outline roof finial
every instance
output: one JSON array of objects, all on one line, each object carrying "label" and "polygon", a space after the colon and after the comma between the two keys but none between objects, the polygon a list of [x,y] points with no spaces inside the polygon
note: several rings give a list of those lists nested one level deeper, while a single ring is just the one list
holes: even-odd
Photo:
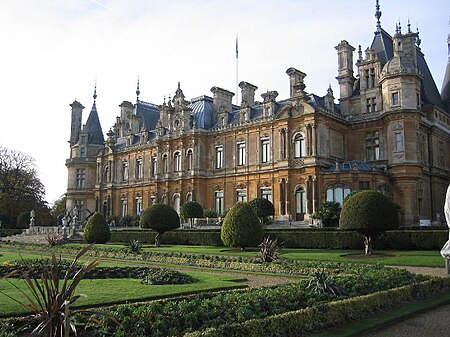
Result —
[{"label": "roof finial", "polygon": [[96,92],[97,84],[97,80],[95,80],[94,95],[93,93],[94,103],[95,104],[97,96]]},{"label": "roof finial", "polygon": [[137,101],[139,101],[140,90],[139,85],[139,76],[138,74],[137,83],[137,90],[136,88]]},{"label": "roof finial", "polygon": [[411,29],[410,28],[411,26],[409,17],[408,16],[408,21],[407,25],[408,29],[408,33],[411,33]]},{"label": "roof finial", "polygon": [[399,18],[398,27],[399,34],[401,34],[401,23]]},{"label": "roof finial", "polygon": [[416,28],[417,36],[416,42],[418,47],[420,47],[421,41],[421,40],[419,36],[419,29],[417,24]]},{"label": "roof finial", "polygon": [[381,29],[381,24],[380,20],[382,13],[380,10],[379,0],[376,0],[376,7],[375,16],[377,20],[377,31],[380,31]]},{"label": "roof finial", "polygon": [[359,45],[358,48],[358,57],[359,61],[362,61],[362,52],[361,45]]},{"label": "roof finial", "polygon": [[400,33],[399,32],[398,22],[397,24],[396,22],[396,34]]},{"label": "roof finial", "polygon": [[180,89],[180,81],[178,81],[178,89]]}]

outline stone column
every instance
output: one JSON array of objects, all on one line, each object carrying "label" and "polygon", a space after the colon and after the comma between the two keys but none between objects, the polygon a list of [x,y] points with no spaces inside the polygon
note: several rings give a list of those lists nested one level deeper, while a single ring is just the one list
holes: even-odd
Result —
[{"label": "stone column", "polygon": [[317,205],[318,201],[317,196],[317,177],[314,175],[312,178],[313,182],[312,183],[312,190],[313,206],[312,213],[315,213],[317,209]]},{"label": "stone column", "polygon": [[311,182],[309,176],[307,176],[305,180],[306,186],[306,191],[305,189],[306,197],[306,213],[308,214],[312,214],[310,205],[311,203],[311,197],[310,199],[311,193]]}]

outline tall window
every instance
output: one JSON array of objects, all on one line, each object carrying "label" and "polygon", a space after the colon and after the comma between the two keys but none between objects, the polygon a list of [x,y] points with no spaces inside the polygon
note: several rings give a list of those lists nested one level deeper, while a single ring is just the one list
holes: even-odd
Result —
[{"label": "tall window", "polygon": [[169,155],[165,154],[162,156],[163,166],[163,172],[164,174],[168,173],[168,156]]},{"label": "tall window", "polygon": [[272,202],[272,188],[270,187],[263,187],[265,188],[261,188],[261,198],[267,199],[268,200]]},{"label": "tall window", "polygon": [[143,160],[142,158],[138,158],[136,161],[136,179],[140,179],[143,178]]},{"label": "tall window", "polygon": [[244,142],[241,142],[237,143],[238,161],[238,166],[242,166],[246,164],[246,143]]},{"label": "tall window", "polygon": [[129,165],[127,161],[123,161],[122,166],[122,179],[125,181],[129,179]]},{"label": "tall window", "polygon": [[236,191],[237,197],[237,202],[247,202],[247,194],[246,189],[239,189]]},{"label": "tall window", "polygon": [[181,170],[181,153],[178,151],[174,153],[174,172],[180,172]]},{"label": "tall window", "polygon": [[338,185],[339,186],[335,186],[329,187],[326,191],[326,201],[332,201],[337,202],[342,206],[344,200],[351,192],[350,188],[346,186],[342,186]]},{"label": "tall window", "polygon": [[295,136],[294,143],[294,157],[296,158],[300,158],[305,156],[305,141],[302,135],[300,134],[299,134]]},{"label": "tall window", "polygon": [[76,223],[77,227],[79,222],[84,222],[85,220],[85,201],[83,200],[75,200],[76,213],[77,217],[77,223],[78,221],[77,225]]},{"label": "tall window", "polygon": [[187,160],[188,170],[192,170],[193,168],[193,152],[190,148],[187,152]]},{"label": "tall window", "polygon": [[268,138],[262,138],[261,141],[261,162],[264,163],[269,162],[270,160],[270,139]]},{"label": "tall window", "polygon": [[399,93],[397,92],[392,92],[391,94],[391,98],[392,106],[396,106],[399,105]]},{"label": "tall window", "polygon": [[395,132],[395,151],[402,151],[404,150],[403,141],[403,136],[401,132]]},{"label": "tall window", "polygon": [[220,215],[223,213],[224,209],[224,194],[223,190],[218,190],[220,191],[215,191],[215,211]]},{"label": "tall window", "polygon": [[151,172],[154,177],[157,175],[157,158],[158,157],[154,156],[152,158],[152,172]]},{"label": "tall window", "polygon": [[135,206],[137,216],[138,215],[140,215],[143,210],[142,203],[142,197],[136,197],[135,202]]},{"label": "tall window", "polygon": [[222,145],[220,146],[216,146],[215,149],[215,165],[216,169],[224,168],[223,167],[223,147]]},{"label": "tall window", "polygon": [[80,157],[86,157],[86,148],[83,146],[81,146],[80,149]]},{"label": "tall window", "polygon": [[126,199],[121,199],[121,215],[122,217],[126,216],[128,212],[127,201]]},{"label": "tall window", "polygon": [[109,168],[109,167],[107,164],[104,168],[104,182],[106,182],[110,181]]},{"label": "tall window", "polygon": [[76,172],[76,188],[84,188],[85,186],[85,169],[77,169]]},{"label": "tall window", "polygon": [[366,133],[366,159],[369,161],[379,160],[380,158],[379,132],[375,131],[373,132]]},{"label": "tall window", "polygon": [[305,213],[306,213],[306,193],[304,188],[302,187],[301,187],[296,190],[296,213],[300,214]]}]

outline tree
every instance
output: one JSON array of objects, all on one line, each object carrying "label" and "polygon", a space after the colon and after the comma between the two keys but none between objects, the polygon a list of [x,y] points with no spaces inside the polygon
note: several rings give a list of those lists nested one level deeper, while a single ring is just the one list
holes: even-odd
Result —
[{"label": "tree", "polygon": [[95,212],[89,219],[86,224],[83,235],[83,240],[89,243],[107,243],[110,239],[110,230],[107,223],[105,218],[101,213]]},{"label": "tree", "polygon": [[165,204],[153,204],[145,210],[140,219],[140,228],[149,228],[154,230],[158,233],[155,238],[155,246],[159,247],[161,243],[161,236],[166,232],[175,229],[179,228],[180,224],[180,220],[178,214],[174,209],[169,206]]},{"label": "tree", "polygon": [[221,239],[225,246],[239,247],[243,250],[249,246],[258,246],[261,242],[263,238],[263,234],[262,225],[258,219],[256,212],[250,204],[245,202],[238,202],[230,209],[225,218],[221,230]]},{"label": "tree", "polygon": [[51,208],[51,212],[52,216],[56,218],[60,215],[65,215],[66,211],[66,198],[65,194],[63,194],[54,202]]},{"label": "tree", "polygon": [[322,204],[313,216],[314,219],[318,219],[322,221],[323,226],[327,227],[328,226],[332,227],[340,225],[339,224],[339,219],[341,211],[341,207],[339,203],[337,202],[330,201],[326,201],[322,203]]},{"label": "tree", "polygon": [[340,215],[339,228],[346,230],[353,230],[360,233],[364,236],[365,252],[368,255],[372,254],[372,239],[384,231],[398,228],[399,223],[398,208],[389,198],[378,192],[374,191],[361,191],[351,196],[344,204]]},{"label": "tree", "polygon": [[273,216],[275,213],[274,206],[270,200],[263,198],[256,198],[251,201],[250,202],[251,207],[255,210],[256,213],[258,218],[260,218],[261,224],[266,224],[269,216]]},{"label": "tree", "polygon": [[188,201],[181,206],[180,211],[180,217],[184,219],[189,219],[190,223],[190,228],[194,227],[193,226],[193,219],[196,218],[202,218],[204,217],[204,213],[203,208],[198,202],[194,201]]},{"label": "tree", "polygon": [[34,208],[36,215],[36,224],[48,224],[50,217],[48,205],[44,198],[45,194],[45,189],[38,177],[33,158],[19,151],[11,150],[0,145],[0,213],[4,213],[8,214],[11,220],[11,225],[15,226],[18,216],[25,211],[29,212]]}]

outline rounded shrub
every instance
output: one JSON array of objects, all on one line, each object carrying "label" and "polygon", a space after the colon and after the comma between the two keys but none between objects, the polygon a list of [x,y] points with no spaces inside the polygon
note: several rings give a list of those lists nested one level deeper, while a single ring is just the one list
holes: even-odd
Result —
[{"label": "rounded shrub", "polygon": [[11,217],[6,213],[0,213],[0,220],[2,224],[2,228],[5,229],[13,228],[12,227]]},{"label": "rounded shrub", "polygon": [[110,230],[105,219],[103,215],[98,212],[91,216],[86,224],[83,235],[83,240],[89,243],[107,243],[110,239]]},{"label": "rounded shrub", "polygon": [[30,212],[28,211],[24,212],[23,212],[18,216],[17,221],[17,228],[26,228],[29,226],[30,222]]},{"label": "rounded shrub", "polygon": [[249,203],[256,213],[257,217],[260,218],[262,224],[264,224],[269,216],[273,216],[275,213],[274,205],[273,204],[270,200],[263,198],[256,198],[252,200]]},{"label": "rounded shrub", "polygon": [[361,191],[351,196],[343,205],[339,221],[339,227],[344,230],[353,230],[362,234],[365,238],[366,254],[371,254],[372,250],[372,238],[385,231],[390,230],[397,229],[399,225],[398,208],[387,196],[375,191]]},{"label": "rounded shrub", "polygon": [[197,218],[203,218],[204,214],[203,208],[198,202],[194,201],[188,201],[181,206],[180,211],[180,217],[183,219],[189,219],[190,221],[191,229],[192,227],[192,219]]},{"label": "rounded shrub", "polygon": [[161,235],[166,232],[175,229],[179,228],[180,224],[180,220],[177,212],[171,207],[165,204],[154,204],[147,208],[144,212],[140,218],[140,228],[149,228],[155,230],[158,234],[155,239],[155,245],[159,247],[160,243]]},{"label": "rounded shrub", "polygon": [[250,204],[245,202],[237,202],[228,212],[221,228],[221,239],[225,246],[240,247],[244,249],[249,246],[258,246],[261,242],[263,238],[263,233],[262,226],[258,218],[256,213]]}]

